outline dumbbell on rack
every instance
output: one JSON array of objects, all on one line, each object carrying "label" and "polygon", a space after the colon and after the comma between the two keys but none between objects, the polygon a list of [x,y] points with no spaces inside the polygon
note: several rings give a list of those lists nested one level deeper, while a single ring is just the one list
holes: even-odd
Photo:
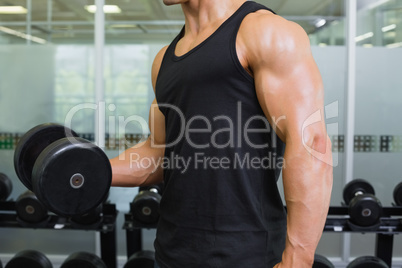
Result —
[{"label": "dumbbell on rack", "polygon": [[60,267],[61,268],[92,268],[107,268],[106,264],[103,262],[101,258],[94,254],[86,252],[78,252],[71,254],[63,263]]},{"label": "dumbbell on rack", "polygon": [[130,257],[127,262],[124,266],[123,268],[152,268],[154,267],[155,259],[155,254],[153,251],[143,250],[144,251],[139,251],[135,253],[131,256]]},{"label": "dumbbell on rack", "polygon": [[42,253],[38,251],[32,250],[25,250],[18,253],[6,264],[5,268],[20,268],[24,267],[37,268],[52,268],[52,265],[49,259]]},{"label": "dumbbell on rack", "polygon": [[334,268],[334,266],[325,256],[317,254],[315,254],[314,258],[314,262],[312,268]]},{"label": "dumbbell on rack", "polygon": [[16,202],[16,208],[17,218],[20,223],[25,224],[37,224],[42,222],[46,222],[49,218],[47,208],[41,203],[33,192],[29,190],[19,196]]},{"label": "dumbbell on rack", "polygon": [[360,257],[355,259],[355,260],[348,264],[346,268],[389,268],[389,267],[384,261],[377,257],[371,256],[364,256]]},{"label": "dumbbell on rack", "polygon": [[80,215],[75,215],[70,218],[70,222],[74,225],[84,225],[86,226],[91,225],[95,225],[101,222],[103,218],[103,210],[104,204],[110,202],[107,200],[109,196],[109,192],[108,192],[106,200],[98,206],[87,213]]},{"label": "dumbbell on rack", "polygon": [[0,201],[5,201],[10,195],[13,189],[11,180],[10,180],[6,174],[2,173],[0,173]]},{"label": "dumbbell on rack", "polygon": [[163,191],[163,183],[157,185],[142,187],[139,188],[139,192],[134,199],[132,203],[130,203],[130,210],[132,214],[134,220],[135,220],[142,224],[149,225],[153,225],[157,223],[159,218],[159,206],[161,198]]},{"label": "dumbbell on rack", "polygon": [[75,215],[70,218],[70,220],[73,224],[84,225],[91,225],[99,223],[102,219],[102,216],[103,206],[101,203],[99,206],[85,214],[81,215]]},{"label": "dumbbell on rack", "polygon": [[363,228],[374,229],[378,227],[380,223],[380,219],[382,212],[382,207],[381,203],[378,198],[375,197],[375,193],[374,189],[370,183],[365,180],[361,179],[355,179],[347,184],[344,189],[343,194],[343,198],[345,202],[349,207],[348,212],[350,217],[349,224],[352,229],[361,229]]},{"label": "dumbbell on rack", "polygon": [[23,135],[16,147],[14,158],[14,164],[15,170],[20,180],[26,187],[34,192],[39,200],[51,211],[59,215],[68,217],[75,215],[83,215],[94,209],[102,203],[106,197],[110,187],[112,174],[110,163],[106,155],[101,149],[85,139],[79,138],[75,132],[68,128],[61,125],[48,123],[40,125],[33,128]]},{"label": "dumbbell on rack", "polygon": [[398,184],[395,188],[393,194],[394,200],[396,205],[398,206],[402,206],[402,182]]}]

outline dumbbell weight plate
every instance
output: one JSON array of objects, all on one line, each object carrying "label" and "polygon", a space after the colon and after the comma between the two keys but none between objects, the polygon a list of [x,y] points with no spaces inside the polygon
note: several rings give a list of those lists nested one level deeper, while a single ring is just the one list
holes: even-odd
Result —
[{"label": "dumbbell weight plate", "polygon": [[94,224],[100,221],[102,217],[101,215],[103,207],[103,205],[101,204],[93,210],[83,215],[76,215],[71,218],[71,221],[78,224],[85,225],[89,225]]},{"label": "dumbbell weight plate", "polygon": [[334,268],[334,265],[324,256],[317,254],[315,254],[314,258],[314,262],[312,268]]},{"label": "dumbbell weight plate", "polygon": [[16,204],[16,210],[18,218],[23,221],[29,223],[38,223],[44,221],[48,216],[48,212],[46,207],[39,201],[34,193],[29,190],[18,197]]},{"label": "dumbbell weight plate", "polygon": [[18,253],[6,264],[5,268],[20,268],[24,267],[35,268],[52,268],[52,265],[50,261],[43,253],[33,250],[26,250]]},{"label": "dumbbell weight plate", "polygon": [[30,190],[32,190],[32,171],[36,160],[40,153],[50,144],[62,138],[69,137],[77,137],[78,135],[70,129],[61,125],[51,123],[47,123],[36,126],[23,135],[16,147],[14,155],[14,167],[17,175],[21,182]]},{"label": "dumbbell weight plate", "polygon": [[366,227],[368,226],[372,226],[379,222],[382,212],[382,206],[379,200],[373,195],[369,194],[357,196],[352,199],[349,205],[349,213],[351,222],[357,225]]},{"label": "dumbbell weight plate", "polygon": [[371,256],[364,256],[356,259],[350,263],[348,264],[347,268],[389,268],[389,267],[384,261],[377,257]]},{"label": "dumbbell weight plate", "polygon": [[402,182],[398,184],[395,188],[393,194],[394,200],[396,204],[396,205],[401,206],[402,206]]},{"label": "dumbbell weight plate", "polygon": [[63,138],[46,147],[39,156],[34,166],[32,176],[33,189],[39,200],[45,204],[52,212],[67,217],[75,215],[82,215],[87,213],[101,204],[107,196],[111,184],[112,172],[109,160],[105,154],[101,149],[85,139],[77,138],[74,141],[67,138]]},{"label": "dumbbell weight plate", "polygon": [[146,190],[144,191],[140,191],[133,201],[130,205],[130,210],[132,214],[134,219],[142,223],[147,224],[153,224],[158,222],[159,216],[159,206],[161,198],[160,194],[150,191]]},{"label": "dumbbell weight plate", "polygon": [[127,262],[124,266],[123,268],[152,268],[154,267],[155,259],[155,253],[152,251],[143,250],[145,251],[140,251],[135,253],[129,258]]},{"label": "dumbbell weight plate", "polygon": [[8,198],[12,191],[12,183],[8,176],[2,173],[0,173],[0,201],[4,201]]},{"label": "dumbbell weight plate", "polygon": [[3,267],[1,260],[0,261],[0,268],[4,268]]},{"label": "dumbbell weight plate", "polygon": [[86,252],[77,252],[72,254],[63,262],[63,263],[60,268],[107,268],[107,267],[100,257],[94,254]]},{"label": "dumbbell weight plate", "polygon": [[343,198],[346,204],[348,205],[352,199],[357,195],[355,194],[359,192],[362,194],[370,194],[375,195],[375,193],[374,189],[370,183],[365,180],[361,179],[355,179],[347,184],[344,189],[343,192]]}]

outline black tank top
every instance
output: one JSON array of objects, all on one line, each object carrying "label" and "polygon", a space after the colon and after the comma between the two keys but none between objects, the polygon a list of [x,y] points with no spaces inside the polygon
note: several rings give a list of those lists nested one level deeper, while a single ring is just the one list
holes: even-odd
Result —
[{"label": "black tank top", "polygon": [[247,1],[208,38],[189,52],[181,56],[175,56],[176,44],[184,34],[184,30],[175,38],[166,51],[161,65],[156,84],[156,97],[160,110],[165,115],[166,138],[167,145],[163,161],[165,188],[160,206],[160,216],[155,243],[156,258],[161,268],[216,267],[271,267],[280,261],[285,246],[286,226],[286,216],[277,186],[277,180],[283,164],[284,145],[277,136],[266,119],[257,99],[253,78],[243,68],[236,54],[236,38],[241,22],[248,13],[267,8],[254,2]]}]

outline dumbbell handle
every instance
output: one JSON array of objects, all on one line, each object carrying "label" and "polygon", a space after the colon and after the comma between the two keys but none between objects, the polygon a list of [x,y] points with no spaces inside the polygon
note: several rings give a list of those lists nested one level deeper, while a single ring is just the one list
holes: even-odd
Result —
[{"label": "dumbbell handle", "polygon": [[159,191],[155,188],[150,188],[149,191],[152,192],[157,193],[158,195]]},{"label": "dumbbell handle", "polygon": [[148,188],[150,189],[142,190],[138,193],[145,192],[152,192],[158,194],[159,194],[159,192],[157,188]]},{"label": "dumbbell handle", "polygon": [[363,195],[365,193],[361,191],[357,191],[355,194],[355,196]]}]

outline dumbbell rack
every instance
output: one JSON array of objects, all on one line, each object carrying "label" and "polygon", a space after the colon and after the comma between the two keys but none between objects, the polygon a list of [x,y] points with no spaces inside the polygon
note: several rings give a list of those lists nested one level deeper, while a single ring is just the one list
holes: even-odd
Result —
[{"label": "dumbbell rack", "polygon": [[26,223],[19,220],[15,211],[16,206],[16,202],[12,201],[2,201],[0,204],[0,228],[24,228],[41,229],[64,230],[75,230],[96,231],[100,232],[101,252],[101,257],[108,268],[117,268],[117,261],[116,220],[118,212],[116,208],[115,204],[103,204],[103,216],[101,221],[92,225],[81,225],[70,222],[67,218],[52,214],[50,214],[48,219],[44,222],[32,224]]},{"label": "dumbbell rack", "polygon": [[[382,216],[378,225],[371,227],[363,227],[355,226],[349,222],[348,216],[348,207],[344,206],[337,207],[330,207],[324,230],[327,232],[342,232],[365,233],[376,233],[376,240],[375,255],[386,263],[390,267],[392,266],[393,244],[395,234],[402,233],[402,211],[402,207],[383,207]],[[398,217],[391,217],[396,216]]]},{"label": "dumbbell rack", "polygon": [[126,230],[126,239],[127,255],[127,259],[135,253],[142,250],[142,229],[154,229],[158,226],[149,224],[145,225],[135,220],[130,212],[124,215],[125,217],[124,226],[123,224],[123,229]]},{"label": "dumbbell rack", "polygon": [[[329,208],[328,216],[324,228],[324,232],[341,232],[364,233],[376,233],[376,239],[375,256],[383,260],[390,268],[392,265],[393,245],[394,239],[394,235],[402,233],[402,207],[383,207],[379,225],[368,227],[355,226],[349,222],[348,206],[333,206]],[[126,231],[127,249],[127,255],[128,259],[134,253],[142,250],[142,235],[141,228],[151,229],[156,228],[156,225],[145,225],[133,219],[132,213],[127,213],[125,216],[125,221],[123,227]]]}]

